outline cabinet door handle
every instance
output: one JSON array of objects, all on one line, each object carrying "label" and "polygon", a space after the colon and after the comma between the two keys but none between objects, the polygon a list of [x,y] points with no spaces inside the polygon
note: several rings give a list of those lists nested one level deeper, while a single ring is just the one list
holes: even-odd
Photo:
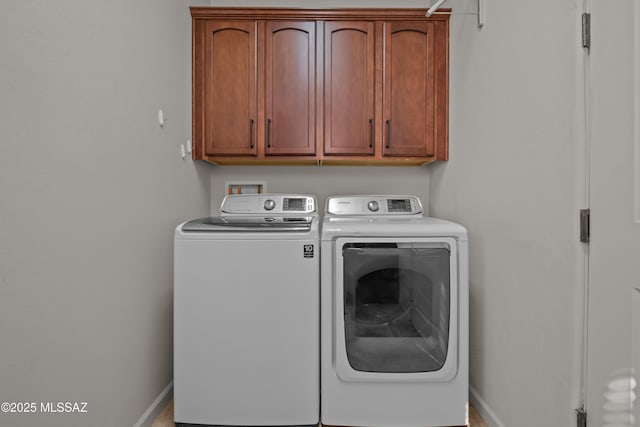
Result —
[{"label": "cabinet door handle", "polygon": [[254,120],[252,119],[250,119],[250,132],[249,136],[250,148],[254,148],[253,138],[253,134]]},{"label": "cabinet door handle", "polygon": [[386,148],[390,148],[391,134],[391,120],[387,120],[386,122],[387,128],[387,135]]},{"label": "cabinet door handle", "polygon": [[374,143],[374,133],[373,118],[369,119],[370,135],[369,149],[370,148],[372,148]]},{"label": "cabinet door handle", "polygon": [[271,146],[271,119],[268,119],[267,122],[267,147],[270,148]]}]

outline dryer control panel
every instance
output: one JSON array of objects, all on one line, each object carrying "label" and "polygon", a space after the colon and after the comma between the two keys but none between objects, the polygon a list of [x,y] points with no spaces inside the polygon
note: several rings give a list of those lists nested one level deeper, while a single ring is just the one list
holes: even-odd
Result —
[{"label": "dryer control panel", "polygon": [[249,194],[247,195],[232,195],[226,196],[221,205],[221,213],[230,215],[239,214],[243,215],[252,214],[287,215],[288,214],[311,214],[317,212],[317,204],[314,196],[306,195],[262,194]]},{"label": "dryer control panel", "polygon": [[423,213],[423,209],[420,200],[414,196],[395,196],[364,195],[360,196],[341,196],[331,197],[327,199],[326,210],[326,214],[341,215],[369,215],[373,216],[382,215],[418,215]]}]

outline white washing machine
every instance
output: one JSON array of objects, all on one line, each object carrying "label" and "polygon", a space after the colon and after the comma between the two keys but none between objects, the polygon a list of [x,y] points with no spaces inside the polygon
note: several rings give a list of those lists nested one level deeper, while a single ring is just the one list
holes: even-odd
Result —
[{"label": "white washing machine", "polygon": [[198,219],[181,224],[175,230],[174,267],[174,417],[177,425],[256,426],[306,426],[319,424],[319,228],[315,197],[307,195],[279,195],[261,194],[227,196],[221,205],[221,216]]},{"label": "white washing machine", "polygon": [[410,196],[342,196],[328,198],[322,228],[321,247],[321,421],[324,425],[391,427],[466,426],[468,418],[468,244],[466,228],[454,223],[424,216],[419,198]]}]

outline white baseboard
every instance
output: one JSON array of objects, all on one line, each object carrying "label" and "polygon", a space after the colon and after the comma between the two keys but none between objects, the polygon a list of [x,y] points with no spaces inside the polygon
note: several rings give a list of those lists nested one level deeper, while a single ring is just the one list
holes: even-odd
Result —
[{"label": "white baseboard", "polygon": [[161,392],[151,404],[140,417],[133,427],[150,427],[153,422],[162,411],[169,402],[173,396],[172,390],[173,388],[173,381],[171,381]]},{"label": "white baseboard", "polygon": [[[169,402],[172,397],[173,380],[161,391],[161,392],[136,422],[133,427],[149,427]],[[470,402],[489,427],[506,427],[474,387],[469,386],[470,398]]]},{"label": "white baseboard", "polygon": [[486,402],[482,398],[476,389],[471,386],[469,387],[470,397],[470,402],[471,404],[483,419],[487,423],[489,427],[506,427]]}]

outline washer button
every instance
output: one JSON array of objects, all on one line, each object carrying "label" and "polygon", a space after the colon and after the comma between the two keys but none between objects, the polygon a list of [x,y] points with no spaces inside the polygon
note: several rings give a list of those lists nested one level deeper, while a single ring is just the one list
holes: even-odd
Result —
[{"label": "washer button", "polygon": [[370,211],[375,212],[379,210],[379,203],[376,201],[369,201],[367,206]]},{"label": "washer button", "polygon": [[264,205],[264,209],[267,210],[272,210],[274,209],[276,204],[274,200],[270,199],[269,199],[265,201]]}]

